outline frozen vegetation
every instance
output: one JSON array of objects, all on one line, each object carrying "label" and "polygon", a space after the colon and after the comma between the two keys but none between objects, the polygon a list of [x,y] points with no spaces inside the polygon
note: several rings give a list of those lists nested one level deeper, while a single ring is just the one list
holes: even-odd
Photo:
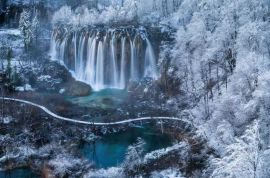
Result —
[{"label": "frozen vegetation", "polygon": [[[129,124],[131,118],[147,118],[146,114],[154,115],[159,110],[176,118],[181,118],[181,123],[174,119],[156,122],[164,133],[173,128],[175,143],[169,147],[145,153],[144,147],[146,143],[140,138],[136,143],[129,145],[123,163],[114,167],[97,169],[91,163],[71,152],[72,148],[68,146],[62,153],[58,147],[65,148],[59,143],[49,143],[58,148],[52,159],[47,157],[54,148],[47,147],[35,148],[29,140],[26,145],[3,152],[3,148],[10,144],[4,140],[13,140],[10,134],[0,135],[0,169],[8,160],[21,159],[23,163],[28,157],[48,158],[46,165],[57,177],[73,176],[94,177],[166,177],[257,178],[270,178],[270,106],[270,0],[116,0],[44,1],[42,5],[41,1],[15,1],[7,0],[4,5],[22,6],[17,29],[0,29],[0,43],[2,59],[0,69],[18,66],[18,71],[12,73],[21,75],[21,81],[12,88],[20,92],[51,92],[58,96],[65,96],[67,90],[70,96],[84,96],[95,90],[105,89],[114,81],[113,88],[127,89],[132,96],[130,100],[135,103],[132,109],[135,114],[130,111],[128,102],[118,107],[115,116],[112,111],[89,110],[96,116],[113,123],[121,120],[121,124]],[[53,103],[46,105],[49,115],[58,118],[67,118],[78,119],[76,114],[84,115],[85,108],[75,108],[69,112]],[[51,46],[54,50],[53,57],[59,58],[60,63],[49,60],[49,48],[44,48],[43,57],[37,57],[41,51],[36,44],[49,43],[41,40],[49,37],[39,36],[38,31],[43,28],[53,30]],[[2,114],[0,127],[12,124],[17,118]],[[46,18],[42,19],[38,11],[27,6],[37,6],[41,4],[44,9],[49,9]],[[135,69],[152,75],[142,76],[133,81],[132,73]],[[44,103],[36,99],[34,95],[30,104],[45,110]],[[88,88],[82,83],[77,83],[75,88],[82,91],[74,92],[75,82],[74,77],[88,84]],[[29,57],[36,58],[31,62],[15,62]],[[20,51],[9,56],[10,49],[20,48]],[[104,126],[99,131],[105,134],[109,129]],[[74,138],[79,146],[79,139],[71,137],[68,143]],[[19,95],[24,103],[25,95]],[[133,63],[136,56],[138,60],[138,64]],[[28,130],[23,130],[23,135],[27,135]],[[103,102],[113,102],[105,98]],[[90,83],[85,80],[91,77]],[[15,96],[11,94],[5,99]],[[37,52],[32,54],[34,48]],[[62,137],[66,134],[63,130]],[[2,88],[10,85],[5,84]],[[35,61],[40,59],[40,63]]]}]

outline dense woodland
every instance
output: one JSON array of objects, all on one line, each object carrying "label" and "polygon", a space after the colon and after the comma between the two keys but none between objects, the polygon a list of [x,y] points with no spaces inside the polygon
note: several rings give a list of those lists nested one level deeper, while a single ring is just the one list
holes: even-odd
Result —
[{"label": "dense woodland", "polygon": [[[113,28],[131,25],[136,27],[143,26],[147,29],[158,28],[160,32],[166,34],[158,37],[150,34],[150,39],[159,38],[160,45],[154,48],[157,57],[158,79],[137,92],[145,93],[145,100],[158,102],[176,117],[186,119],[194,128],[193,133],[194,137],[199,138],[212,151],[206,159],[203,167],[190,173],[185,172],[184,165],[180,168],[167,162],[159,163],[170,165],[163,170],[159,169],[151,172],[151,177],[171,177],[254,178],[270,178],[270,106],[270,0],[264,0],[132,0],[59,0],[55,1],[47,0],[0,0],[0,22],[3,28],[18,28],[20,32],[20,43],[24,54],[22,58],[29,65],[37,66],[40,52],[50,53],[50,33],[53,28],[64,29],[71,32],[87,28]],[[145,143],[139,138],[136,143],[128,147],[128,153],[122,167],[91,171],[83,176],[88,177],[117,177],[120,171],[122,175],[139,176],[138,172],[144,170],[140,164],[147,165],[154,155],[159,155],[159,152],[141,156],[141,149]],[[13,56],[12,45],[17,45],[0,36],[1,58],[0,70],[2,69],[7,76],[4,87],[10,86],[12,92],[17,86],[31,87],[26,73],[22,74],[19,65],[14,69],[12,61]],[[166,154],[172,153],[174,149],[183,150],[188,149],[192,150],[186,142],[181,142],[168,149]],[[185,157],[187,153],[180,152],[177,156]],[[4,158],[0,151],[0,162]],[[55,159],[53,164],[61,164]],[[58,166],[60,173],[64,167]],[[0,135],[0,148],[1,140],[5,136]],[[75,165],[82,164],[75,160]],[[27,58],[35,58],[35,60],[27,60]],[[157,85],[159,90],[153,89]],[[170,120],[166,125],[170,126]]]}]

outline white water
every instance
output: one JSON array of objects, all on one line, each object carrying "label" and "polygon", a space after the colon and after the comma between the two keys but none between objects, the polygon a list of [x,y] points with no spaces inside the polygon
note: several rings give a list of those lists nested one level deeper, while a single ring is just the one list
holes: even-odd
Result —
[{"label": "white water", "polygon": [[75,57],[74,61],[75,65],[74,67],[75,69],[73,70],[78,71],[79,70],[79,66],[77,60],[77,53],[78,55],[77,50],[77,34],[76,31],[73,37],[73,42],[72,40],[74,47],[74,59]]},{"label": "white water", "polygon": [[105,84],[104,81],[104,52],[103,45],[102,41],[99,41],[97,57],[97,61],[96,74],[96,80],[94,88],[97,90],[103,89]]},{"label": "white water", "polygon": [[130,43],[131,57],[131,80],[136,80],[138,79],[138,75],[136,63],[137,63],[136,58],[136,50],[135,46],[134,41],[131,41],[130,39]]},{"label": "white water", "polygon": [[65,53],[66,45],[67,38],[64,38],[63,42],[61,44],[60,42],[60,47],[59,51],[60,51],[59,53],[60,57],[59,55],[60,61],[60,62],[64,62],[65,57]]},{"label": "white water", "polygon": [[50,45],[50,53],[52,60],[56,60],[57,58],[57,51],[55,50],[58,45],[57,46],[58,40],[55,40],[55,35],[53,32]]},{"label": "white water", "polygon": [[154,51],[150,42],[146,37],[147,46],[145,56],[145,64],[144,77],[151,77],[155,79],[157,79],[157,73],[156,60],[155,56]]},{"label": "white water", "polygon": [[125,88],[125,82],[126,84],[125,77],[125,51],[126,53],[125,48],[125,44],[126,38],[122,38],[121,41],[121,65],[120,80],[120,85],[119,87],[121,88]]},{"label": "white water", "polygon": [[[75,62],[77,62],[77,70],[75,70],[76,77],[80,80],[83,80],[84,70],[84,55],[85,43],[85,39],[86,39],[84,35],[83,34],[80,38],[79,44],[78,55],[78,59],[75,59]],[[75,56],[77,56],[76,54]]]},{"label": "white water", "polygon": [[86,78],[85,76],[87,83],[89,83],[93,88],[95,84],[95,71],[92,69],[95,69],[96,50],[96,38],[94,38],[91,44],[90,50],[88,52],[88,57],[85,71],[86,73]]},{"label": "white water", "polygon": [[111,53],[112,63],[112,78],[113,76],[112,80],[113,84],[112,83],[112,88],[117,88],[118,80],[118,74],[119,76],[118,71],[117,62],[115,52],[115,34],[113,34],[113,36],[110,42]]},{"label": "white water", "polygon": [[[126,88],[129,81],[138,81],[145,77],[150,77],[156,80],[158,75],[157,70],[156,58],[150,41],[146,37],[142,37],[138,32],[133,39],[127,32],[118,34],[113,31],[112,34],[107,33],[103,36],[98,32],[88,36],[86,32],[74,32],[70,38],[67,32],[62,38],[57,35],[53,34],[51,44],[51,54],[52,58],[64,63],[67,68],[69,68],[77,79],[89,84],[95,91],[107,88],[115,88],[122,89]],[[73,51],[71,54],[69,50]],[[142,57],[143,53],[145,57]]]}]

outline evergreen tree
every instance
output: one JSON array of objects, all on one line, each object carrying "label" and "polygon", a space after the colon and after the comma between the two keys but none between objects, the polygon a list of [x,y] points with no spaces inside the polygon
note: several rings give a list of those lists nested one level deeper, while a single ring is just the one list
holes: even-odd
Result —
[{"label": "evergreen tree", "polygon": [[7,53],[7,62],[6,75],[8,79],[11,79],[12,71],[11,65],[12,53],[12,49],[10,48],[8,48]]},{"label": "evergreen tree", "polygon": [[31,26],[32,30],[32,37],[35,42],[36,44],[37,42],[39,32],[40,24],[36,13],[34,17],[35,18],[33,18]]},{"label": "evergreen tree", "polygon": [[28,50],[29,47],[32,40],[32,31],[31,27],[32,25],[30,20],[31,16],[29,11],[27,10],[23,10],[23,11],[20,16],[19,25],[19,27],[24,39],[24,45],[26,50]]},{"label": "evergreen tree", "polygon": [[12,50],[13,49],[9,48],[7,50],[7,65],[5,71],[5,77],[4,81],[5,85],[9,90],[13,90],[12,81],[12,69],[11,65],[12,55]]},{"label": "evergreen tree", "polygon": [[132,169],[137,165],[142,162],[143,155],[144,151],[145,144],[146,144],[144,140],[143,139],[139,137],[136,142],[136,143],[128,147],[128,148],[124,164],[124,166]]}]

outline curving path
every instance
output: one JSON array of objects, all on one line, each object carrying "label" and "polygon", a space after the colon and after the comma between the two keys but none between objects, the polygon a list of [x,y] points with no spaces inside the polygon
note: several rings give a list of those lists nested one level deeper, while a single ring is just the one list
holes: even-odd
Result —
[{"label": "curving path", "polygon": [[115,125],[124,124],[132,122],[150,120],[170,120],[179,121],[183,121],[183,119],[172,117],[146,117],[131,119],[124,120],[120,121],[104,123],[100,122],[93,122],[77,120],[60,116],[50,111],[50,110],[43,106],[26,100],[12,98],[4,97],[0,99],[6,100],[23,103],[39,108],[45,112],[49,115],[57,119],[74,123],[84,124],[88,125],[105,126]]}]

